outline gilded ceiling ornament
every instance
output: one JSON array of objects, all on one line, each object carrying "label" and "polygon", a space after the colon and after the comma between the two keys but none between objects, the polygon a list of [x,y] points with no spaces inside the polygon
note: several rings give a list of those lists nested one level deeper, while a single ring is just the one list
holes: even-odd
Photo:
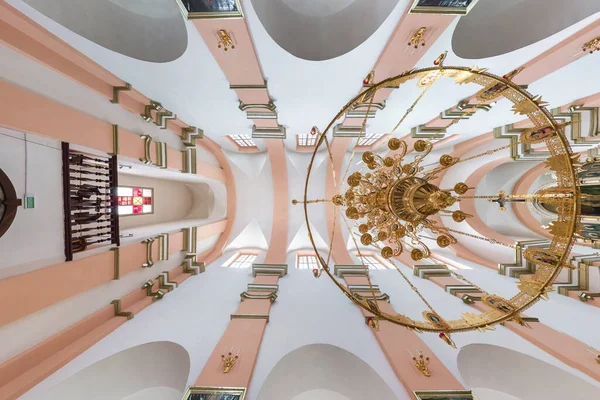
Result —
[{"label": "gilded ceiling ornament", "polygon": [[554,236],[564,237],[568,237],[569,236],[570,224],[566,221],[553,221],[549,224],[548,228],[549,232]]},{"label": "gilded ceiling ornament", "polygon": [[529,278],[521,277],[519,282],[518,287],[520,291],[534,297],[540,296],[546,300],[550,299],[547,293],[553,291],[553,288],[550,286],[546,286],[541,282],[538,281],[533,278]]},{"label": "gilded ceiling ornament", "polygon": [[577,165],[579,160],[579,154],[575,154],[568,157],[561,155],[551,156],[545,160],[545,166],[553,171],[558,172],[563,172],[567,170],[572,166]]},{"label": "gilded ceiling ornament", "polygon": [[[520,314],[552,289],[552,284],[568,260],[570,248],[574,242],[579,218],[577,203],[578,181],[575,158],[561,126],[547,109],[541,97],[533,95],[511,81],[520,70],[516,70],[501,77],[475,67],[447,67],[442,64],[446,54],[442,54],[432,67],[407,71],[378,83],[374,82],[339,111],[322,134],[326,138],[337,120],[359,100],[366,104],[372,104],[375,91],[384,88],[393,89],[412,81],[422,90],[418,96],[398,118],[398,124],[389,132],[388,151],[362,153],[362,163],[356,163],[357,140],[344,170],[332,172],[341,185],[338,192],[330,201],[339,211],[341,223],[346,225],[359,255],[366,247],[388,259],[410,289],[410,295],[416,295],[427,307],[422,320],[413,320],[405,315],[385,312],[368,296],[356,296],[334,277],[332,268],[320,257],[321,268],[352,301],[373,315],[373,321],[385,320],[418,332],[438,332],[442,340],[454,347],[450,333],[477,330],[487,330],[504,321],[522,322]],[[444,188],[438,187],[438,177],[445,169],[502,151],[510,152],[510,145],[462,158],[447,155],[431,157],[434,140],[417,139],[414,143],[394,136],[406,117],[418,107],[425,93],[440,79],[461,84],[479,85],[481,89],[477,94],[478,103],[472,104],[473,108],[499,97],[506,97],[513,105],[513,110],[528,117],[533,126],[523,137],[525,141],[544,144],[550,154],[548,163],[557,176],[556,186],[543,189],[535,193],[479,195],[468,194],[473,188],[458,179]],[[467,313],[457,320],[444,319],[435,309],[437,299],[431,302],[414,286],[403,271],[404,267],[396,265],[393,259],[406,251],[415,262],[430,258],[433,250],[457,244],[457,235],[514,248],[516,243],[501,243],[494,239],[475,235],[443,224],[438,217],[452,217],[451,224],[462,222],[472,216],[457,208],[457,201],[469,199],[497,202],[502,208],[509,202],[541,202],[558,205],[557,220],[550,225],[549,232],[553,235],[548,248],[527,248],[525,257],[536,265],[532,276],[522,278],[518,285],[519,292],[509,299],[490,294],[465,277],[455,276],[481,290],[483,303],[490,307],[479,315]],[[320,201],[308,199],[313,163],[311,159],[308,170],[303,203],[307,219],[311,220],[310,205]],[[313,155],[324,146],[330,152],[322,140],[315,148]],[[317,252],[309,224],[309,238]],[[366,127],[366,115],[361,126]],[[377,295],[371,286],[372,297]]]},{"label": "gilded ceiling ornament", "polygon": [[233,51],[236,48],[233,40],[231,36],[226,30],[222,29],[221,29],[217,32],[218,40],[217,47],[225,52],[227,52],[230,47]]},{"label": "gilded ceiling ornament", "polygon": [[472,66],[470,70],[462,71],[458,71],[454,78],[456,83],[460,85],[471,83],[478,77],[478,73],[487,71],[487,69],[480,69],[476,66]]},{"label": "gilded ceiling ornament", "polygon": [[596,51],[600,50],[600,37],[597,37],[583,44],[582,48],[582,52],[585,52],[591,54],[595,52]]},{"label": "gilded ceiling ornament", "polygon": [[512,110],[514,114],[527,115],[532,113],[539,109],[539,108],[548,104],[542,100],[541,96],[538,96],[531,99],[527,98],[513,105]]},{"label": "gilded ceiling ornament", "polygon": [[469,313],[462,313],[461,318],[471,326],[477,327],[480,332],[487,330],[496,330],[493,326],[486,325],[487,320],[479,314]]},{"label": "gilded ceiling ornament", "polygon": [[405,48],[404,53],[410,47],[414,48],[413,49],[410,54],[411,55],[420,50],[420,47],[424,47],[426,45],[424,39],[425,34],[427,29],[425,28],[427,27],[420,27],[411,37],[407,45],[407,48]]}]

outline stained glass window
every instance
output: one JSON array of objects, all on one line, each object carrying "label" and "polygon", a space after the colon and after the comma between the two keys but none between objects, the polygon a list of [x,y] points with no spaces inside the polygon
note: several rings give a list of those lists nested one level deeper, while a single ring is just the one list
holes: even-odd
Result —
[{"label": "stained glass window", "polygon": [[118,215],[132,215],[149,214],[153,212],[153,189],[149,188],[129,187],[118,187],[117,192]]}]

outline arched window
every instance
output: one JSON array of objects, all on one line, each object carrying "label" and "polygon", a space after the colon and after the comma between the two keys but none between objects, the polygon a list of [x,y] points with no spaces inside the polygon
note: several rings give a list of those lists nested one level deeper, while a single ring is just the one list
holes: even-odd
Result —
[{"label": "arched window", "polygon": [[246,134],[242,134],[238,135],[229,135],[229,138],[236,144],[240,147],[254,147],[258,146],[256,144],[250,136]]},{"label": "arched window", "polygon": [[258,252],[250,251],[240,251],[228,260],[223,266],[231,268],[250,268],[258,256]]},{"label": "arched window", "polygon": [[372,253],[361,252],[361,255],[357,254],[357,257],[362,260],[363,264],[367,266],[370,269],[386,270],[394,267],[387,261]]},{"label": "arched window", "polygon": [[314,254],[298,254],[297,259],[297,261],[296,265],[297,269],[307,269],[312,270],[319,267],[318,263],[317,258]]},{"label": "arched window", "polygon": [[300,147],[313,147],[316,145],[317,135],[303,134],[298,134],[297,137],[297,145]]}]

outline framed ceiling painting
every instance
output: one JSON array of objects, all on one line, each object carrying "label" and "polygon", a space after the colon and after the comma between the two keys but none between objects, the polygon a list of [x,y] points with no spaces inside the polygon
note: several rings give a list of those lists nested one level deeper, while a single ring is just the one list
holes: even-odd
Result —
[{"label": "framed ceiling painting", "polygon": [[466,15],[475,5],[480,0],[414,0],[414,2],[409,13],[432,14]]},{"label": "framed ceiling painting", "polygon": [[434,390],[430,391],[424,390],[426,391],[413,391],[414,396],[418,400],[478,400],[478,398],[473,394],[471,390]]},{"label": "framed ceiling painting", "polygon": [[227,18],[242,18],[244,17],[242,8],[239,0],[177,0],[178,3],[185,17],[189,19],[199,19],[212,18],[216,19]]},{"label": "framed ceiling painting", "polygon": [[246,392],[246,388],[240,387],[212,387],[194,386],[188,388],[182,400],[244,400]]}]

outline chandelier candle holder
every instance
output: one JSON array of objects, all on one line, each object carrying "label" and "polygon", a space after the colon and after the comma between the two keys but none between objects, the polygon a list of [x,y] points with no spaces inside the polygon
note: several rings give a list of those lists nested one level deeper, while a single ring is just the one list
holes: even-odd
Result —
[{"label": "chandelier candle holder", "polygon": [[430,358],[423,353],[420,349],[415,349],[415,355],[409,350],[407,350],[412,359],[415,366],[424,376],[428,377],[432,376],[429,369],[428,366],[430,363]]},{"label": "chandelier candle holder", "polygon": [[226,350],[224,354],[221,355],[221,358],[223,366],[223,373],[226,373],[225,374],[229,373],[238,360],[241,351],[240,348],[234,356],[233,354],[234,350],[233,346],[229,351]]},{"label": "chandelier candle holder", "polygon": [[372,71],[364,78],[363,82],[363,85],[372,85],[374,81],[374,75],[375,75],[374,71]]},{"label": "chandelier candle holder", "polygon": [[[435,60],[432,67],[411,70],[379,82],[374,82],[374,72],[365,78],[363,92],[352,99],[336,114],[323,132],[317,132],[318,138],[308,169],[303,200],[292,202],[304,208],[309,238],[316,254],[318,250],[311,229],[311,220],[321,215],[324,206],[339,216],[330,223],[345,226],[361,260],[365,250],[377,252],[396,269],[407,288],[406,296],[416,296],[423,302],[422,320],[399,313],[383,311],[373,298],[377,297],[367,266],[363,266],[370,296],[358,295],[335,277],[330,248],[326,257],[318,257],[319,266],[314,276],[327,275],[335,286],[356,304],[369,313],[367,323],[375,330],[382,320],[403,326],[417,333],[436,332],[441,340],[456,349],[451,334],[477,330],[484,332],[505,321],[522,322],[521,314],[539,300],[547,297],[557,276],[568,264],[569,256],[579,228],[580,204],[579,181],[577,177],[577,156],[573,154],[564,131],[565,125],[558,122],[548,110],[541,96],[533,95],[512,80],[519,69],[500,77],[477,67],[444,66],[446,51]],[[458,244],[469,246],[473,239],[484,241],[489,245],[500,245],[515,249],[515,243],[503,243],[459,229],[460,225],[473,216],[461,210],[459,205],[468,199],[474,201],[492,201],[503,207],[512,202],[527,202],[551,205],[557,209],[557,218],[547,227],[552,239],[548,248],[529,247],[524,253],[525,258],[536,266],[533,275],[521,277],[516,286],[516,294],[509,298],[504,298],[487,291],[465,277],[449,270],[456,279],[477,288],[482,293],[481,302],[485,307],[482,312],[462,314],[460,319],[445,318],[435,310],[438,299],[428,300],[412,283],[403,270],[393,259],[405,253],[414,261],[431,258],[432,251]],[[479,88],[470,107],[464,109],[461,118],[454,119],[440,134],[445,135],[450,127],[462,121],[482,105],[505,98],[513,104],[513,112],[528,118],[532,127],[523,131],[517,142],[466,157],[456,157],[451,154],[432,157],[433,139],[405,140],[395,134],[409,115],[418,108],[426,93],[440,80],[453,80],[456,85],[471,85]],[[549,152],[545,165],[556,177],[555,186],[545,188],[533,194],[510,194],[476,195],[476,188],[460,181],[460,174],[445,174],[442,185],[439,180],[447,170],[468,162],[511,150],[520,144],[543,144]],[[392,91],[414,82],[421,91],[404,112],[400,112],[395,126],[387,128],[389,112],[381,128],[390,136],[385,152],[361,151],[358,144],[364,133],[368,114],[378,90]],[[331,151],[332,129],[340,118],[359,104],[367,109],[361,129],[342,170],[335,170]],[[309,199],[315,156],[323,147],[328,153],[327,161],[335,184],[335,194],[329,199]],[[339,228],[334,225],[329,227],[332,244]],[[420,361],[420,352],[413,356]],[[361,164],[353,157],[361,157]],[[313,216],[312,210],[321,209]]]}]

